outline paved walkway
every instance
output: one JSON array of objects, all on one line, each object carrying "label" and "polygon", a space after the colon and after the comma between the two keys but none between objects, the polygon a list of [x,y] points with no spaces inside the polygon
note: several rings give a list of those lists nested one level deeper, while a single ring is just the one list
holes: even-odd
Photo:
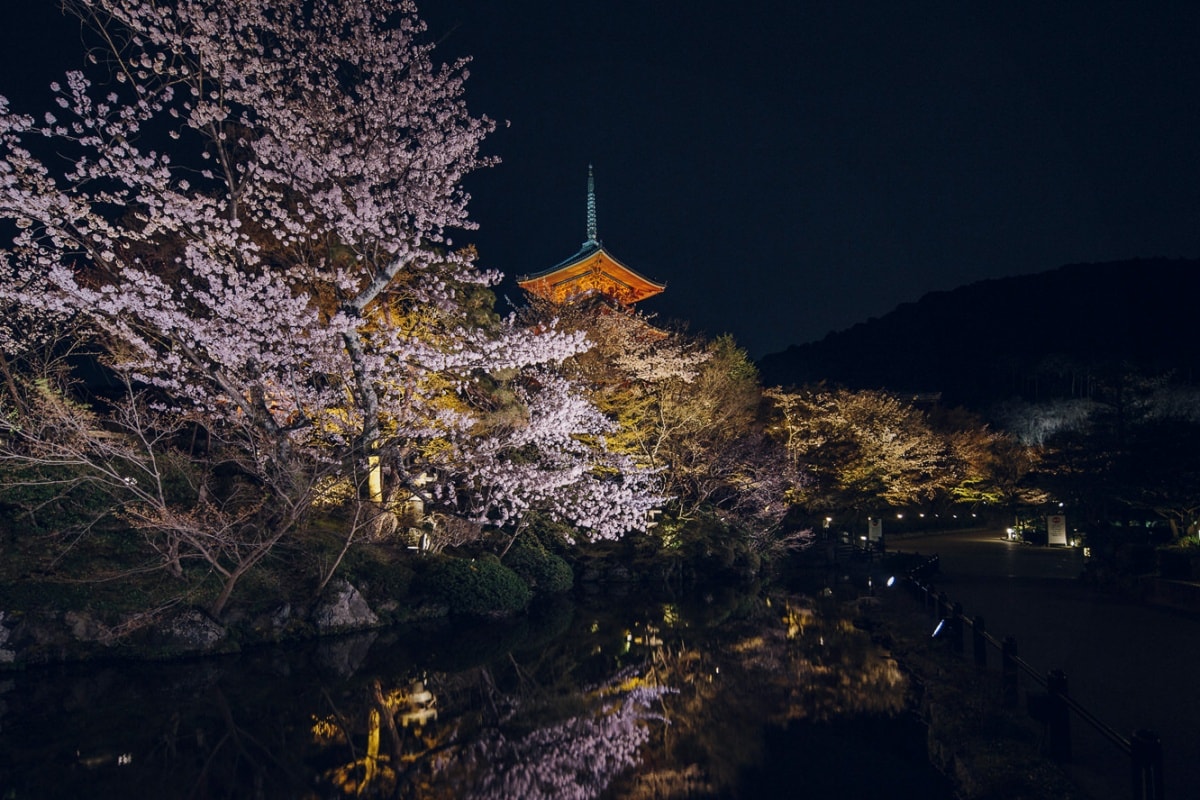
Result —
[{"label": "paved walkway", "polygon": [[[1083,564],[1080,550],[1031,546],[1006,542],[999,530],[907,538],[889,543],[890,549],[940,555],[941,573],[933,582],[953,600],[961,603],[967,616],[983,615],[988,632],[1000,639],[1011,634],[1018,640],[1019,656],[1040,672],[1061,668],[1067,674],[1071,696],[1127,739],[1136,728],[1156,730],[1164,745],[1165,796],[1173,800],[1200,797],[1200,617],[1098,594],[1078,580]],[[1128,761],[1115,746],[1093,733],[1089,725],[1072,718],[1072,775],[1082,787],[1101,799],[1130,797]]]}]

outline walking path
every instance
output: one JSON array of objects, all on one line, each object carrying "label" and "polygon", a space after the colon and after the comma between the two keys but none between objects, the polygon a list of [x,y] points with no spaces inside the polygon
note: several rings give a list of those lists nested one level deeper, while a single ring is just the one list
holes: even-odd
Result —
[{"label": "walking path", "polygon": [[[1164,750],[1165,796],[1173,800],[1200,796],[1200,617],[1097,593],[1078,580],[1083,567],[1082,552],[1076,549],[1040,547],[1007,542],[999,530],[905,538],[889,544],[891,549],[940,555],[941,574],[933,579],[937,588],[962,605],[967,617],[983,616],[988,630],[995,637],[1015,636],[1021,658],[1040,671],[1062,669],[1068,676],[1070,694],[1097,717],[1127,738],[1136,729],[1147,728],[1160,734]],[[1130,797],[1129,763],[1117,748],[1079,720],[1072,719],[1072,777],[1100,800]]]}]

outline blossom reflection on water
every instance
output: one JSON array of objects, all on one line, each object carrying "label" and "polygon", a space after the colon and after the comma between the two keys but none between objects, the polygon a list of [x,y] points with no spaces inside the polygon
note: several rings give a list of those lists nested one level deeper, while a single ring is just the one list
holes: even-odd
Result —
[{"label": "blossom reflection on water", "polygon": [[[0,717],[0,785],[15,787],[13,797],[85,795],[96,798],[222,796],[250,791],[264,798],[546,798],[738,796],[748,771],[770,769],[770,733],[797,724],[855,717],[896,715],[905,708],[906,681],[889,654],[853,625],[854,609],[827,599],[782,594],[643,606],[625,611],[565,606],[532,620],[341,640],[326,647],[264,652],[190,665],[129,666],[68,675],[15,675]],[[127,763],[94,759],[108,752],[128,754]]]}]

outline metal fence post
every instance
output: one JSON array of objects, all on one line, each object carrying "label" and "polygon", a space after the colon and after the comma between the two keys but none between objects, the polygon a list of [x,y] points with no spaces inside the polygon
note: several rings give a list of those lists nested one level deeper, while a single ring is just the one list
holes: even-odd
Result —
[{"label": "metal fence post", "polygon": [[1146,730],[1135,730],[1131,739],[1132,793],[1133,800],[1163,800],[1164,792],[1162,769],[1162,752],[1161,741],[1156,733]]},{"label": "metal fence post", "polygon": [[1048,672],[1046,682],[1049,698],[1048,732],[1049,736],[1048,749],[1050,756],[1059,761],[1069,761],[1071,756],[1070,710],[1065,699],[1069,696],[1067,675],[1062,670],[1056,669]]},{"label": "metal fence post", "polygon": [[952,604],[951,613],[951,626],[952,642],[955,652],[961,655],[964,649],[963,620],[963,608],[961,603],[956,602]]},{"label": "metal fence post", "polygon": [[1002,683],[1003,705],[1007,708],[1016,708],[1018,704],[1018,669],[1016,661],[1018,653],[1017,643],[1014,637],[1010,635],[1005,638],[1002,645]]},{"label": "metal fence post", "polygon": [[986,669],[987,663],[987,654],[986,627],[984,618],[978,615],[974,617],[972,625],[973,637],[974,661],[977,667],[982,669]]}]

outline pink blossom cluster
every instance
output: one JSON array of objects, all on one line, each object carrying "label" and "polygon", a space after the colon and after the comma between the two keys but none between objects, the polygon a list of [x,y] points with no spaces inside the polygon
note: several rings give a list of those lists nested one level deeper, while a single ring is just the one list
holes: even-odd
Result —
[{"label": "pink blossom cluster", "polygon": [[616,538],[633,529],[644,529],[650,511],[666,500],[656,491],[657,479],[655,472],[637,466],[629,457],[607,451],[603,437],[614,426],[565,379],[548,370],[531,370],[515,389],[528,415],[522,424],[500,426],[482,434],[467,429],[457,443],[472,472],[462,476],[468,495],[463,499],[471,517],[501,525],[516,523],[531,509],[546,512],[588,530],[594,538]]},{"label": "pink blossom cluster", "polygon": [[[472,517],[503,525],[538,507],[610,537],[644,526],[647,511],[658,501],[653,476],[606,452],[602,420],[552,368],[587,347],[582,335],[523,328],[511,319],[488,331],[467,324],[467,294],[499,278],[475,267],[471,250],[454,250],[450,232],[471,229],[462,177],[495,161],[479,150],[494,122],[470,114],[464,100],[467,61],[438,65],[414,5],[406,0],[175,0],[78,0],[71,7],[99,32],[104,46],[91,51],[96,74],[75,70],[50,88],[56,110],[39,118],[17,113],[0,96],[0,219],[13,221],[13,240],[0,249],[0,347],[10,354],[47,326],[71,321],[93,333],[111,367],[157,392],[159,410],[203,414],[207,425],[255,429],[254,442],[274,438],[291,455],[306,447],[314,460],[333,452],[390,453],[400,481],[425,472],[441,480],[440,497],[465,504]],[[528,416],[525,425],[496,428],[459,400],[472,383],[502,372],[527,374],[520,397]],[[512,456],[519,450],[537,455],[525,462]]]}]

